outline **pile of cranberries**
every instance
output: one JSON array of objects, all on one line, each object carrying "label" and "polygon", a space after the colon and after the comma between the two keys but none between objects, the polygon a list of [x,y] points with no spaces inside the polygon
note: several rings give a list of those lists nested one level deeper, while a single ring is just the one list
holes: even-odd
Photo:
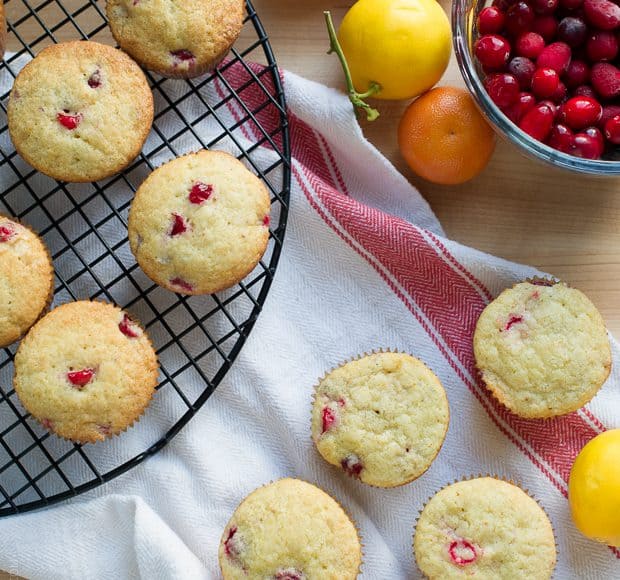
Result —
[{"label": "pile of cranberries", "polygon": [[477,20],[478,36],[473,50],[485,74],[484,85],[490,97],[511,121],[532,137],[560,151],[588,159],[617,159],[620,142],[620,0],[493,0],[493,5],[480,10]]}]

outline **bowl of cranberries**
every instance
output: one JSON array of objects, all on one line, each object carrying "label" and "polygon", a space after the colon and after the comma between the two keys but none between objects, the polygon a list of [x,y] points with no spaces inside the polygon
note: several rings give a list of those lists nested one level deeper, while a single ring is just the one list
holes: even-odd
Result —
[{"label": "bowl of cranberries", "polygon": [[584,173],[620,176],[620,0],[454,0],[452,20],[456,56],[466,83],[482,111],[501,135],[515,143],[529,155],[560,167]]}]

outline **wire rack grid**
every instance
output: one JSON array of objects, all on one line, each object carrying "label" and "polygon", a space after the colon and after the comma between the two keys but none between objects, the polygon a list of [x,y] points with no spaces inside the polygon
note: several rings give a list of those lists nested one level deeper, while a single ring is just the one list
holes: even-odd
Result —
[{"label": "wire rack grid", "polygon": [[[23,65],[46,45],[66,39],[88,39],[111,43],[102,0],[5,0],[9,53],[0,64],[0,212],[17,218],[40,232],[50,249],[56,267],[55,304],[86,298],[111,301],[132,312],[145,326],[156,347],[161,364],[160,383],[157,394],[141,420],[125,434],[95,445],[78,445],[49,434],[25,412],[12,388],[14,346],[0,351],[0,516],[25,512],[64,500],[94,488],[129,470],[164,447],[198,411],[226,375],[252,329],[267,296],[281,252],[288,211],[291,172],[288,128],[284,95],[275,59],[264,29],[250,0],[243,32],[229,58],[210,75],[187,81],[166,79],[146,73],[155,97],[156,114],[153,129],[140,156],[122,173],[102,182],[90,184],[59,183],[36,172],[17,155],[8,136],[6,109],[12,81]],[[232,289],[214,296],[182,297],[155,286],[139,269],[128,247],[126,217],[133,194],[147,174],[162,162],[200,148],[224,149],[234,154],[267,183],[272,199],[270,242],[264,258],[250,276]]]}]

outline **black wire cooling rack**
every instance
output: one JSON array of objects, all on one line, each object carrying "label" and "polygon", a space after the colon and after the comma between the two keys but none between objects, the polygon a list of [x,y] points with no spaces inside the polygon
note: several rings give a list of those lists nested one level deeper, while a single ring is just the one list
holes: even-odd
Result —
[{"label": "black wire cooling rack", "polygon": [[[111,43],[102,0],[5,0],[9,50],[14,50],[0,64],[0,212],[19,218],[41,234],[50,248],[56,268],[55,304],[87,298],[111,301],[132,312],[146,327],[158,351],[161,364],[160,387],[150,407],[136,425],[121,436],[95,445],[75,445],[48,433],[24,411],[12,387],[14,346],[0,351],[0,516],[24,512],[61,501],[93,488],[129,470],[164,447],[196,413],[214,391],[232,365],[254,325],[269,290],[280,255],[287,218],[290,184],[290,148],[284,95],[270,43],[251,2],[247,0],[247,16],[243,32],[229,58],[213,74],[189,81],[171,80],[147,74],[155,96],[155,124],[141,156],[120,175],[95,184],[68,184],[56,182],[34,171],[16,154],[8,135],[6,111],[11,82],[28,59],[53,42],[81,38]],[[235,288],[211,297],[181,297],[153,285],[137,266],[129,250],[126,229],[127,212],[135,190],[153,168],[174,157],[202,148],[224,149],[234,154],[263,179],[272,193],[271,237],[267,252],[253,273]]]}]

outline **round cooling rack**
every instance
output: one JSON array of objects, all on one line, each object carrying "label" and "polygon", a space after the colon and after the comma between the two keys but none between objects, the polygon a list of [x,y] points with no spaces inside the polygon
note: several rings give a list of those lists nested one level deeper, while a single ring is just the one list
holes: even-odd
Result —
[{"label": "round cooling rack", "polygon": [[[250,0],[243,32],[227,60],[214,73],[191,80],[170,80],[146,73],[155,97],[155,123],[141,155],[121,174],[94,184],[68,184],[55,181],[33,170],[15,152],[8,134],[6,107],[14,77],[32,56],[51,43],[74,39],[90,39],[112,44],[102,0],[5,0],[9,51],[0,65],[0,213],[18,218],[41,234],[50,249],[56,269],[55,305],[78,299],[98,299],[116,303],[133,314],[145,326],[156,347],[161,364],[160,385],[152,403],[138,423],[118,437],[93,445],[76,445],[48,433],[24,411],[12,387],[14,346],[0,351],[0,516],[20,513],[56,503],[96,487],[129,470],[164,447],[198,411],[228,372],[252,329],[267,296],[281,252],[286,223],[290,189],[290,153],[285,101],[276,63],[267,37]],[[272,196],[271,232],[268,250],[259,265],[241,284],[214,296],[182,297],[155,286],[138,267],[129,249],[126,228],[127,213],[134,192],[150,171],[170,159],[203,148],[230,151],[264,180]]]}]

